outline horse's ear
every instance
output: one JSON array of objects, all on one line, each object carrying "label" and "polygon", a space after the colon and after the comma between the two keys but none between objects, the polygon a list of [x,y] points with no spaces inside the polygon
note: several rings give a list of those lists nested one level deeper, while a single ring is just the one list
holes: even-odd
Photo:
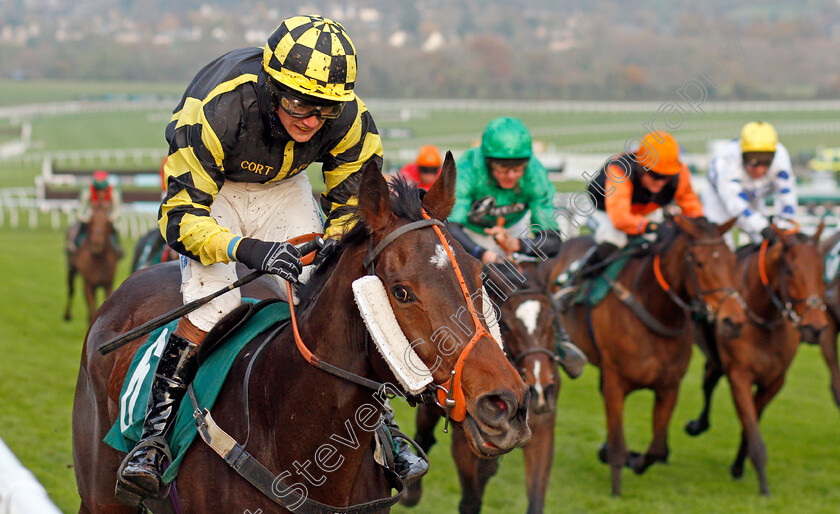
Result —
[{"label": "horse's ear", "polygon": [[423,208],[432,216],[444,222],[451,212],[455,202],[455,189],[457,173],[455,163],[451,151],[447,151],[442,166],[442,171],[425,196],[422,203]]},{"label": "horse's ear", "polygon": [[371,160],[365,166],[362,171],[362,176],[359,187],[358,200],[358,207],[361,218],[372,233],[383,229],[392,216],[390,206],[390,194],[387,182],[380,171],[379,166]]},{"label": "horse's ear", "polygon": [[695,226],[692,220],[681,215],[676,215],[670,218],[670,220],[677,224],[687,235],[693,239],[697,237],[697,231]]},{"label": "horse's ear", "polygon": [[719,236],[721,236],[730,230],[734,225],[739,217],[736,216],[721,225],[717,226],[716,230]]},{"label": "horse's ear", "polygon": [[825,220],[826,219],[822,218],[815,233],[813,237],[814,244],[818,244],[819,242],[820,237],[825,227]]},{"label": "horse's ear", "polygon": [[782,229],[777,226],[772,222],[769,225],[777,236],[779,240],[783,240],[785,238],[786,234],[785,230]]}]

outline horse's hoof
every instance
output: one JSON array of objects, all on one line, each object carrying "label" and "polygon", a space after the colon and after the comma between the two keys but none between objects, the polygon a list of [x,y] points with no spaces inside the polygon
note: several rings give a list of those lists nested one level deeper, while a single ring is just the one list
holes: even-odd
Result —
[{"label": "horse's hoof", "polygon": [[744,473],[744,469],[743,465],[739,466],[735,465],[732,465],[730,469],[731,476],[735,479],[740,479],[742,478]]},{"label": "horse's hoof", "polygon": [[606,464],[608,463],[607,450],[607,444],[603,443],[600,447],[597,453],[598,458],[602,463]]},{"label": "horse's hoof", "polygon": [[626,461],[626,466],[632,470],[638,475],[640,475],[644,473],[648,467],[645,464],[646,459],[643,455],[637,452],[631,451],[628,454]]},{"label": "horse's hoof", "polygon": [[697,436],[703,433],[708,430],[710,425],[707,421],[702,421],[698,420],[690,420],[685,426],[685,430],[689,435],[693,436]]}]

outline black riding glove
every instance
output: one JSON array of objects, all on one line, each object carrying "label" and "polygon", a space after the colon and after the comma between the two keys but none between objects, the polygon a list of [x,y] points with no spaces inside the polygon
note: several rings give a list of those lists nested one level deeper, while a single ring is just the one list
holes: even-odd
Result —
[{"label": "black riding glove", "polygon": [[656,235],[657,242],[663,240],[671,234],[671,230],[667,223],[649,222],[645,229],[645,233],[651,233]]},{"label": "black riding glove", "polygon": [[776,241],[777,237],[776,233],[770,225],[762,229],[760,233],[763,239],[769,241],[770,245],[771,244]]},{"label": "black riding glove", "polygon": [[236,250],[236,259],[250,268],[277,275],[288,281],[296,282],[302,269],[299,252],[295,246],[286,242],[267,242],[250,238],[242,238]]},{"label": "black riding glove", "polygon": [[330,238],[323,240],[322,246],[318,250],[312,263],[316,268],[338,249],[338,240]]}]

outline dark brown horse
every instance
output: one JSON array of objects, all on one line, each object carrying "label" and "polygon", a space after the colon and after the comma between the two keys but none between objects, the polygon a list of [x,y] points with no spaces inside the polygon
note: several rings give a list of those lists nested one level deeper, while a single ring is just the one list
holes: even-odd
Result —
[{"label": "dark brown horse", "polygon": [[759,247],[753,246],[742,248],[737,254],[737,271],[749,321],[745,324],[739,337],[724,339],[716,337],[713,331],[704,331],[706,338],[700,341],[707,358],[703,387],[705,402],[700,416],[686,425],[686,432],[697,436],[709,428],[709,414],[712,391],[723,374],[728,377],[734,402],[742,428],[740,448],[730,470],[734,479],[743,476],[745,458],[749,456],[757,472],[761,495],[769,494],[766,472],[766,448],[759,430],[759,420],[765,408],[781,389],[788,369],[802,340],[816,344],[828,323],[823,298],[825,293],[822,260],[816,246],[824,226],[820,225],[814,237],[796,233],[786,233],[775,227],[779,240],[771,245],[766,241]]},{"label": "dark brown horse", "polygon": [[[325,362],[359,376],[386,383],[398,383],[386,362],[368,342],[365,325],[354,302],[351,283],[369,273],[364,261],[371,248],[381,250],[370,265],[383,284],[394,316],[421,361],[431,370],[433,396],[439,399],[450,389],[453,413],[460,412],[471,450],[490,457],[527,443],[530,435],[526,419],[529,390],[478,317],[464,323],[471,338],[467,344],[454,346],[449,338],[444,343],[434,329],[448,325],[452,314],[466,309],[468,292],[480,291],[480,264],[456,245],[442,245],[446,230],[428,224],[446,218],[454,202],[455,165],[449,153],[440,178],[422,200],[422,206],[434,219],[410,226],[423,218],[418,189],[395,183],[395,196],[389,195],[388,186],[375,164],[365,167],[359,188],[358,219],[356,227],[342,238],[338,251],[323,263],[300,292],[297,320],[301,339],[311,352]],[[218,425],[240,443],[247,440],[247,450],[268,470],[314,500],[334,506],[347,506],[390,496],[385,471],[374,462],[373,432],[381,411],[381,395],[355,383],[324,372],[302,357],[288,326],[255,356],[260,340],[253,341],[239,354],[211,412]],[[77,484],[82,501],[81,512],[133,513],[137,510],[118,504],[114,497],[115,476],[123,455],[101,442],[118,415],[118,395],[129,363],[139,340],[104,357],[96,349],[109,339],[180,305],[178,266],[166,263],[136,272],[106,301],[90,329],[84,346],[73,411],[73,443]],[[214,451],[196,439],[183,460],[176,483],[181,512],[287,512],[230,468]],[[152,503],[154,512],[166,511],[165,503]],[[267,293],[247,289],[243,294],[259,297]]]},{"label": "dark brown horse", "polygon": [[[532,434],[530,442],[524,448],[529,514],[543,512],[554,450],[554,429],[556,414],[556,403],[560,387],[560,382],[555,345],[555,325],[559,320],[544,286],[536,282],[530,274],[521,275],[509,268],[499,267],[487,271],[484,283],[492,302],[500,312],[499,325],[508,358],[529,386],[531,394],[528,421]],[[470,449],[463,429],[455,427],[452,437],[452,453],[458,470],[462,493],[459,509],[461,513],[476,513],[480,511],[485,487],[498,468],[499,459],[478,458]],[[421,406],[417,413],[417,442],[427,452],[435,442],[434,430],[441,416],[439,412],[427,406]],[[408,493],[401,503],[411,506],[418,504],[422,494],[421,480],[409,485]]]},{"label": "dark brown horse", "polygon": [[111,294],[118,260],[118,253],[112,242],[111,235],[115,229],[109,219],[109,206],[105,203],[95,203],[92,207],[91,219],[88,224],[86,237],[75,251],[68,253],[68,297],[64,316],[65,320],[71,320],[71,310],[75,279],[77,272],[83,277],[85,299],[88,307],[89,321],[93,320],[97,304],[96,297],[97,290],[104,289],[105,299]]},{"label": "dark brown horse", "polygon": [[[694,220],[678,216],[673,221],[678,229],[673,237],[653,245],[651,253],[629,259],[611,292],[598,306],[572,305],[560,316],[574,343],[584,351],[590,362],[601,369],[601,390],[605,404],[608,440],[598,453],[601,460],[611,466],[612,495],[621,495],[621,472],[625,464],[640,474],[656,462],[666,462],[668,457],[667,430],[677,400],[679,385],[688,368],[693,342],[692,314],[714,318],[723,331],[736,334],[745,318],[735,287],[734,274],[734,256],[721,237],[734,221],[718,227],[701,218]],[[626,396],[637,389],[652,389],[655,395],[653,415],[653,439],[645,454],[627,451],[623,430],[623,409]],[[591,238],[584,236],[566,241],[558,258],[544,262],[542,267],[548,274],[552,290],[559,289],[554,280],[586,252],[592,243]],[[644,323],[635,311],[645,312],[648,319]]]},{"label": "dark brown horse", "polygon": [[[828,310],[828,321],[826,329],[822,333],[820,339],[821,350],[830,372],[830,388],[836,405],[840,408],[840,364],[838,360],[837,341],[840,330],[840,272],[826,285],[826,292],[825,299]],[[840,231],[819,244],[820,253],[825,257],[830,250],[840,243]]]}]

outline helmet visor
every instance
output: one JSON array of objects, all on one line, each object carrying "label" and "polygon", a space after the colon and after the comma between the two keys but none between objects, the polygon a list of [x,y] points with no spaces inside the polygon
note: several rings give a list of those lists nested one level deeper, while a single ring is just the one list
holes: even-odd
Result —
[{"label": "helmet visor", "polygon": [[312,105],[296,97],[281,92],[279,104],[281,109],[294,118],[307,118],[312,116],[316,116],[320,119],[335,119],[339,117],[343,109],[344,102],[331,103],[327,105]]}]

